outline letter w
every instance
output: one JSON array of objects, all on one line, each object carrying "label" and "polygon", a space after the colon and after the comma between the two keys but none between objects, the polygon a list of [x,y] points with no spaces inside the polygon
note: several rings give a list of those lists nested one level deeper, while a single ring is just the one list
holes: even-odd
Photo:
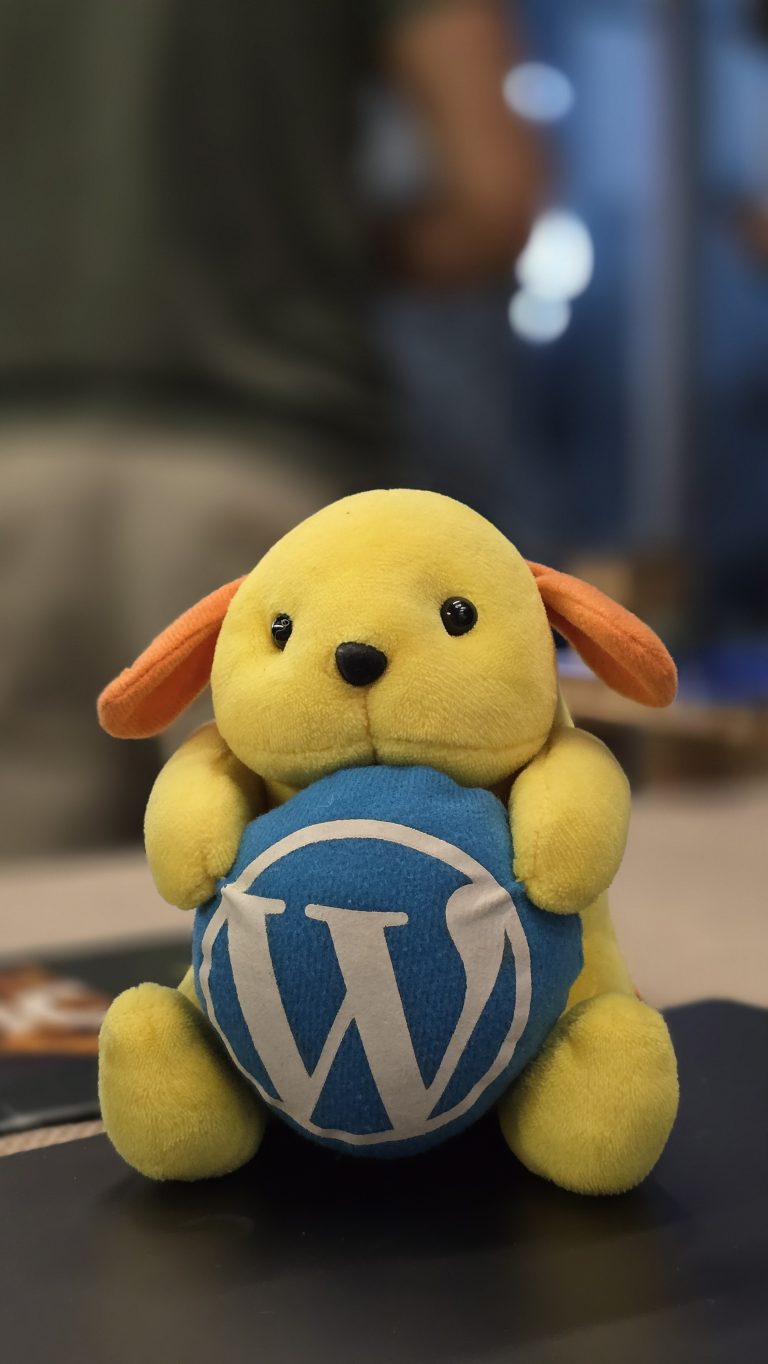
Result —
[{"label": "letter w", "polygon": [[301,1123],[309,1121],[348,1028],[354,1020],[383,1104],[395,1130],[423,1122],[432,1102],[421,1078],[386,940],[385,929],[405,925],[409,917],[403,912],[359,910],[308,904],[306,917],[327,924],[346,990],[314,1070],[308,1071],[301,1057],[284,1008],[269,948],[266,917],[285,912],[285,901],[240,892],[229,885],[222,894],[227,906],[230,959],[239,1002],[255,1047],[288,1113]]}]

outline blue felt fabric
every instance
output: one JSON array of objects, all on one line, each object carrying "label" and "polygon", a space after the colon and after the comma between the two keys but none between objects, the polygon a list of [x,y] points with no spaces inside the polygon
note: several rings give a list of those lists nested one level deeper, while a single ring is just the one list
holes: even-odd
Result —
[{"label": "blue felt fabric", "polygon": [[[534,907],[512,875],[512,852],[507,812],[495,796],[484,790],[463,788],[433,769],[372,767],[344,770],[322,780],[247,826],[233,870],[196,915],[194,935],[195,983],[201,1003],[240,1068],[279,1115],[314,1139],[361,1154],[390,1156],[420,1150],[468,1125],[489,1107],[539,1049],[562,1010],[582,963],[580,918],[545,913]],[[298,833],[305,846],[275,851],[276,843]],[[376,821],[374,825],[339,828],[337,821]],[[526,1007],[527,959],[530,963],[530,1007]],[[253,872],[256,858],[271,864]]]}]

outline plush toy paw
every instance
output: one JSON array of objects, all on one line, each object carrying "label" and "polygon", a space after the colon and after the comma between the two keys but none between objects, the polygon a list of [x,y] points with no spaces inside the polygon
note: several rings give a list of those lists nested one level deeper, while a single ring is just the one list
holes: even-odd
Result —
[{"label": "plush toy paw", "polygon": [[[205,902],[214,894],[218,879],[226,874],[234,861],[245,822],[241,825],[239,820],[226,827],[220,818],[214,821],[218,828],[208,829],[206,839],[196,842],[191,833],[165,845],[159,854],[151,834],[147,835],[148,861],[157,890],[168,903],[185,910],[192,909]],[[197,824],[190,820],[190,830],[196,830]]]},{"label": "plush toy paw", "polygon": [[100,1040],[99,1089],[101,1108],[107,1134],[121,1156],[139,1172],[156,1180],[193,1180],[226,1174],[247,1162],[257,1152],[266,1121],[262,1105],[225,1055],[211,1027],[197,1008],[177,990],[153,984],[144,984],[124,992],[112,1004],[103,1023]]},{"label": "plush toy paw", "polygon": [[229,751],[213,724],[196,732],[162,769],[153,787],[145,817],[145,839],[148,861],[159,893],[171,904],[186,910],[205,902],[214,892],[217,880],[228,872],[236,856],[241,836],[249,820],[264,807],[263,787],[258,777],[246,770]]},{"label": "plush toy paw", "polygon": [[500,1126],[511,1149],[528,1169],[573,1192],[601,1194],[622,1192],[635,1186],[652,1170],[665,1145],[677,1111],[678,1091],[676,1060],[666,1024],[660,1014],[631,996],[605,994],[578,1005],[562,1017],[541,1052],[499,1104]]},{"label": "plush toy paw", "polygon": [[514,871],[536,906],[556,912],[580,912],[589,906],[610,884],[619,868],[626,841],[630,804],[629,788],[625,775],[605,745],[588,733],[572,727],[561,727],[538,756],[515,778],[510,797],[510,823],[515,854]]}]

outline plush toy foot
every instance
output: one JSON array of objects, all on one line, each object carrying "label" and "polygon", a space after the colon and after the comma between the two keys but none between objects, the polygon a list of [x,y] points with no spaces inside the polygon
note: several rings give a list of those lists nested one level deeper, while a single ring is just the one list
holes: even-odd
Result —
[{"label": "plush toy foot", "polygon": [[653,1168],[665,1145],[677,1112],[678,1090],[676,1060],[666,1024],[660,1014],[631,996],[605,993],[576,1006],[560,1019],[543,1050],[498,1104],[502,1132],[513,1152],[527,1168],[568,1190],[584,1193],[620,1193],[638,1184]]},{"label": "plush toy foot", "polygon": [[255,1154],[263,1134],[265,1118],[262,1105],[226,1057],[211,1026],[199,1010],[177,990],[153,984],[143,984],[122,994],[114,1001],[105,1018],[100,1035],[99,1090],[102,1114],[108,1135],[121,1156],[140,1173],[157,1180],[193,1180],[222,1175],[240,1167]]}]

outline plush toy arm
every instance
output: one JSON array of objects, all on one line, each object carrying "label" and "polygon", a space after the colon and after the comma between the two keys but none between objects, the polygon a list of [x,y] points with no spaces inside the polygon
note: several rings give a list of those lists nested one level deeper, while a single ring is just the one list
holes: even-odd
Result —
[{"label": "plush toy arm", "polygon": [[151,793],[145,816],[145,845],[150,868],[159,893],[170,903],[182,909],[192,908],[206,900],[214,891],[216,880],[227,872],[234,861],[245,824],[265,809],[266,799],[261,779],[243,766],[228,749],[213,723],[194,733],[162,768]]},{"label": "plush toy arm", "polygon": [[630,803],[629,787],[625,775],[606,747],[595,737],[575,727],[557,727],[547,745],[515,779],[510,795],[509,810],[514,853],[514,875],[523,882],[531,899],[542,908],[556,912],[581,912],[609,886],[619,867],[626,842]]}]

